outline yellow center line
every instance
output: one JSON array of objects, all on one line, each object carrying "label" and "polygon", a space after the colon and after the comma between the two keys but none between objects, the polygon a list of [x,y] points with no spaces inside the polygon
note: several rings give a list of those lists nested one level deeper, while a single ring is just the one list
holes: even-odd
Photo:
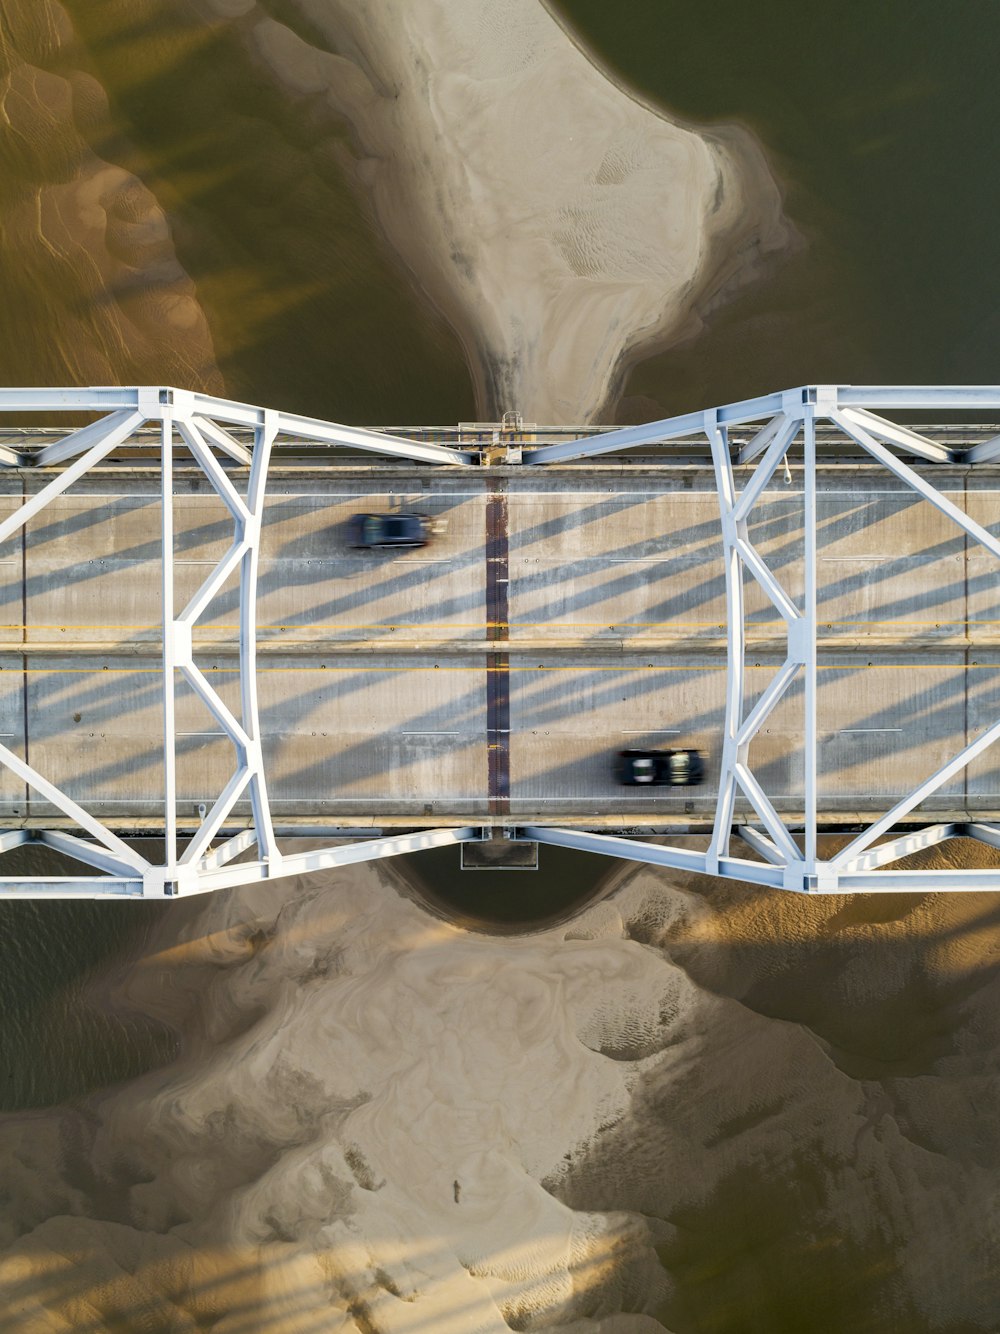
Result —
[{"label": "yellow center line", "polygon": [[[374,631],[456,629],[554,629],[565,630],[602,629],[623,630],[645,628],[671,628],[680,629],[701,628],[726,629],[726,622],[673,620],[669,621],[601,622],[516,621],[389,623],[302,623],[291,625],[272,623],[259,623],[257,631],[332,631],[361,630]],[[975,619],[922,621],[895,619],[871,620],[831,620],[818,622],[818,628],[830,628],[834,626],[899,626],[903,628],[1000,625],[1000,619]],[[107,630],[119,632],[162,629],[161,624],[53,623],[0,623],[0,630]],[[238,632],[239,624],[221,623],[196,626],[204,630]],[[785,623],[780,619],[767,622],[747,622],[747,628],[780,628]]]}]

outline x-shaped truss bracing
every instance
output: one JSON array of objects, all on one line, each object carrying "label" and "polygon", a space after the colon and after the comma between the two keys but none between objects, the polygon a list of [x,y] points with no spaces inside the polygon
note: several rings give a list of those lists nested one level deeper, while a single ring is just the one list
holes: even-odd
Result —
[{"label": "x-shaped truss bracing", "polygon": [[[164,860],[155,865],[13,751],[0,743],[0,762],[89,837],[56,830],[16,829],[0,832],[0,854],[30,841],[40,842],[102,873],[86,877],[0,877],[0,897],[168,896],[201,892],[479,838],[479,828],[433,829],[282,856],[275,840],[264,771],[256,677],[256,604],[261,525],[271,450],[279,432],[320,444],[341,445],[429,463],[472,464],[472,454],[167,388],[80,390],[0,390],[0,412],[80,412],[105,414],[28,456],[6,448],[0,455],[0,466],[62,469],[0,524],[0,543],[6,541],[91,469],[128,444],[142,426],[158,423],[161,476],[162,684],[164,805]],[[232,543],[184,608],[176,612],[174,581],[174,453],[183,443],[233,519]],[[232,744],[235,763],[230,777],[182,848],[178,834],[176,760],[175,681],[184,679]],[[239,572],[239,712],[233,712],[194,661],[193,630],[229,579]],[[212,846],[239,799],[248,797],[252,814],[250,826]],[[242,496],[220,460],[220,454],[249,469],[246,493]],[[231,427],[253,430],[250,446],[231,434]],[[257,859],[233,863],[253,848]]]},{"label": "x-shaped truss bracing", "polygon": [[[891,870],[903,857],[957,836],[1000,847],[1000,827],[979,821],[937,823],[889,837],[900,822],[1000,737],[1000,718],[827,860],[818,857],[817,606],[816,423],[829,422],[918,495],[929,502],[1000,561],[1000,542],[899,456],[903,453],[929,463],[985,463],[1000,457],[1000,435],[960,453],[878,413],[895,410],[996,412],[1000,405],[1000,387],[891,387],[813,386],[526,452],[524,462],[541,465],[704,434],[710,445],[719,499],[727,599],[727,684],[719,788],[713,832],[706,853],[576,830],[525,826],[521,835],[548,843],[798,891],[828,893],[887,891],[1000,889],[1000,872],[991,869]],[[802,440],[804,588],[800,606],[784,589],[750,539],[748,519],[794,441]],[[804,820],[794,837],[750,765],[750,746],[794,681],[802,677]],[[749,712],[746,707],[746,643],[744,587],[746,576],[756,581],[785,623],[788,647],[785,660]],[[735,819],[737,793],[747,798],[761,827]],[[759,861],[729,855],[734,832],[758,855]],[[734,466],[756,464],[738,492]]]},{"label": "x-shaped truss bracing", "polygon": [[[278,434],[434,464],[475,465],[477,454],[169,389],[0,390],[0,412],[101,412],[101,418],[28,455],[0,447],[0,466],[61,469],[0,525],[2,543],[95,466],[126,445],[143,425],[156,423],[160,433],[162,549],[164,860],[153,864],[10,749],[0,744],[0,762],[77,826],[81,834],[21,829],[0,830],[0,854],[30,840],[38,840],[100,872],[88,878],[0,878],[0,896],[159,896],[207,891],[482,837],[479,827],[428,830],[282,855],[275,841],[264,772],[256,682],[255,604],[262,515],[271,452]],[[705,852],[568,828],[526,824],[508,832],[512,837],[804,892],[1000,889],[997,871],[891,869],[903,856],[960,835],[1000,848],[1000,826],[978,821],[933,824],[892,837],[898,823],[1000,737],[1000,718],[829,859],[818,856],[816,423],[830,423],[1000,561],[1000,542],[905,462],[903,455],[934,464],[960,461],[957,452],[879,414],[897,409],[997,412],[1000,387],[805,387],[654,423],[522,450],[523,467],[541,466],[703,435],[710,449],[719,496],[728,621],[728,670],[719,788],[713,832]],[[232,544],[179,614],[174,603],[173,470],[177,446],[185,446],[228,510],[233,524]],[[174,685],[179,676],[200,699],[234,748],[233,773],[183,848],[177,827]],[[750,540],[749,517],[793,444],[801,440],[804,502],[802,550],[805,586],[798,602],[785,589]],[[801,679],[805,820],[789,829],[750,764],[750,746],[794,681]],[[230,709],[194,662],[193,630],[222,587],[239,571],[239,715]],[[759,698],[747,709],[744,584],[755,579],[785,624],[788,654]],[[217,844],[216,840],[239,799],[248,799],[253,816],[247,828]],[[962,452],[960,462],[975,465],[1000,458],[1000,434]],[[221,459],[233,460],[249,471],[246,493],[241,495]],[[742,822],[735,811],[740,792],[755,812],[757,823]],[[734,833],[755,852],[755,860],[729,852]],[[753,469],[738,490],[734,465]],[[253,431],[249,446],[230,431]],[[234,862],[253,849],[256,859]]]}]

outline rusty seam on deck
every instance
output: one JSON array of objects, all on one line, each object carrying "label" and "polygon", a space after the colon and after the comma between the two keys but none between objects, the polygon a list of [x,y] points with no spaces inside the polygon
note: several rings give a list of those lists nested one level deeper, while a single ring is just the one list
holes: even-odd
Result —
[{"label": "rusty seam on deck", "polygon": [[[489,810],[491,815],[509,815],[510,802],[509,729],[510,725],[509,656],[507,652],[491,652],[487,658],[486,686],[487,698],[487,741]],[[486,588],[487,636],[491,643],[504,643],[509,639],[508,608],[509,548],[507,482],[504,478],[489,477],[486,504]]]}]

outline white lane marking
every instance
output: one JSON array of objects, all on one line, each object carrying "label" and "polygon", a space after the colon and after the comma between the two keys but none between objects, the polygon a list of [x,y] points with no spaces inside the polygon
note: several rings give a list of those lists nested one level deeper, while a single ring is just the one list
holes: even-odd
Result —
[{"label": "white lane marking", "polygon": [[680,729],[622,729],[622,735],[680,735]]},{"label": "white lane marking", "polygon": [[[717,506],[716,491],[707,489],[703,491],[645,490],[621,490],[609,488],[601,491],[574,488],[569,485],[559,490],[508,491],[508,500],[525,505],[535,498],[591,496],[611,500],[620,497],[642,497],[693,502],[710,501]],[[401,493],[358,489],[354,491],[315,491],[299,493],[276,491],[268,491],[267,500],[273,502],[286,500],[365,499],[382,496],[394,497]],[[86,492],[72,493],[67,497],[54,497],[50,505],[74,502],[80,508],[82,502],[90,499],[113,500],[138,504],[159,503],[160,495],[158,488],[147,493],[108,493]],[[473,491],[453,491],[444,485],[438,490],[431,490],[416,498],[414,504],[437,498],[484,498],[486,493],[485,489]],[[848,496],[855,500],[859,498],[857,490],[846,489],[823,489],[818,492],[818,499],[829,496]],[[175,496],[176,501],[191,502],[217,502],[217,497],[212,493]],[[909,495],[909,489],[902,484],[898,489],[865,489],[864,495]],[[991,488],[969,494],[995,496],[1000,488]],[[958,488],[944,490],[941,494],[952,495],[965,494]],[[10,503],[10,492],[6,499],[13,513],[18,507]],[[787,493],[775,487],[781,496]],[[413,494],[411,489],[402,494]]]},{"label": "white lane marking", "polygon": [[[614,806],[634,799],[620,796],[621,787],[630,786],[624,784],[609,791],[597,789],[591,793],[577,793],[561,796],[538,796],[527,793],[512,794],[511,802],[518,802],[524,805],[551,802],[569,803],[595,800],[612,809],[582,812],[568,810],[567,814],[622,814]],[[634,801],[679,802],[693,798],[665,793],[645,797],[637,795]],[[700,799],[704,803],[703,810],[687,813],[697,817],[709,816],[714,809],[715,796],[702,793]],[[836,792],[830,799],[839,802],[859,800],[872,801],[871,793],[857,794]],[[510,814],[522,822],[526,822],[526,817],[515,811]],[[850,813],[830,808],[826,814],[832,815]],[[866,814],[878,815],[877,808],[873,807]],[[1000,795],[986,792],[985,796]],[[784,794],[791,798],[795,794]]]},{"label": "white lane marking", "polygon": [[[377,799],[354,796],[339,798],[311,799],[309,804],[327,806],[335,804],[351,804],[358,806],[370,805]],[[433,797],[434,805],[440,805],[450,802],[485,801],[485,797],[477,793],[471,794],[464,793]],[[415,798],[389,794],[387,799],[402,804],[412,800],[415,804],[408,810],[387,813],[391,815],[401,813],[419,816],[425,813]],[[293,805],[299,808],[304,804],[301,799],[290,798],[286,799],[278,798],[269,795],[269,804],[273,807],[277,805]],[[364,816],[373,817],[377,822],[380,817],[385,818],[387,812],[381,807],[352,812],[359,817]],[[484,818],[473,813],[453,815],[446,811],[447,818],[460,822],[467,820],[478,823]],[[309,812],[305,812],[308,819]]]}]

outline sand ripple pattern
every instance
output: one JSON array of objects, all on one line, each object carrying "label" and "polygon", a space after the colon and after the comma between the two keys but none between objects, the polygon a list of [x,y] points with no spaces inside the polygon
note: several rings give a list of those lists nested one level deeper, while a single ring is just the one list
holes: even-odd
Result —
[{"label": "sand ripple pattern", "polygon": [[66,11],[53,0],[33,0],[32,4],[4,5],[0,25],[0,250],[3,257],[5,311],[0,334],[4,384],[174,383],[219,392],[222,388],[209,330],[192,284],[178,260],[167,218],[153,194],[134,172],[119,164],[136,155],[114,128],[104,90],[88,70]]},{"label": "sand ripple pattern", "polygon": [[996,1329],[1000,1311],[988,1238],[997,1231],[997,929],[990,895],[820,902],[638,871],[574,921],[522,937],[473,936],[426,913],[390,870],[368,866],[306,884],[243,890],[170,910],[160,935],[120,984],[116,1000],[178,1027],[184,1052],[174,1064],[74,1109],[0,1122],[4,1195],[0,1296],[7,1329],[18,1331],[137,1329],[395,1334],[499,1334],[508,1329],[645,1334],[699,1330]]}]

